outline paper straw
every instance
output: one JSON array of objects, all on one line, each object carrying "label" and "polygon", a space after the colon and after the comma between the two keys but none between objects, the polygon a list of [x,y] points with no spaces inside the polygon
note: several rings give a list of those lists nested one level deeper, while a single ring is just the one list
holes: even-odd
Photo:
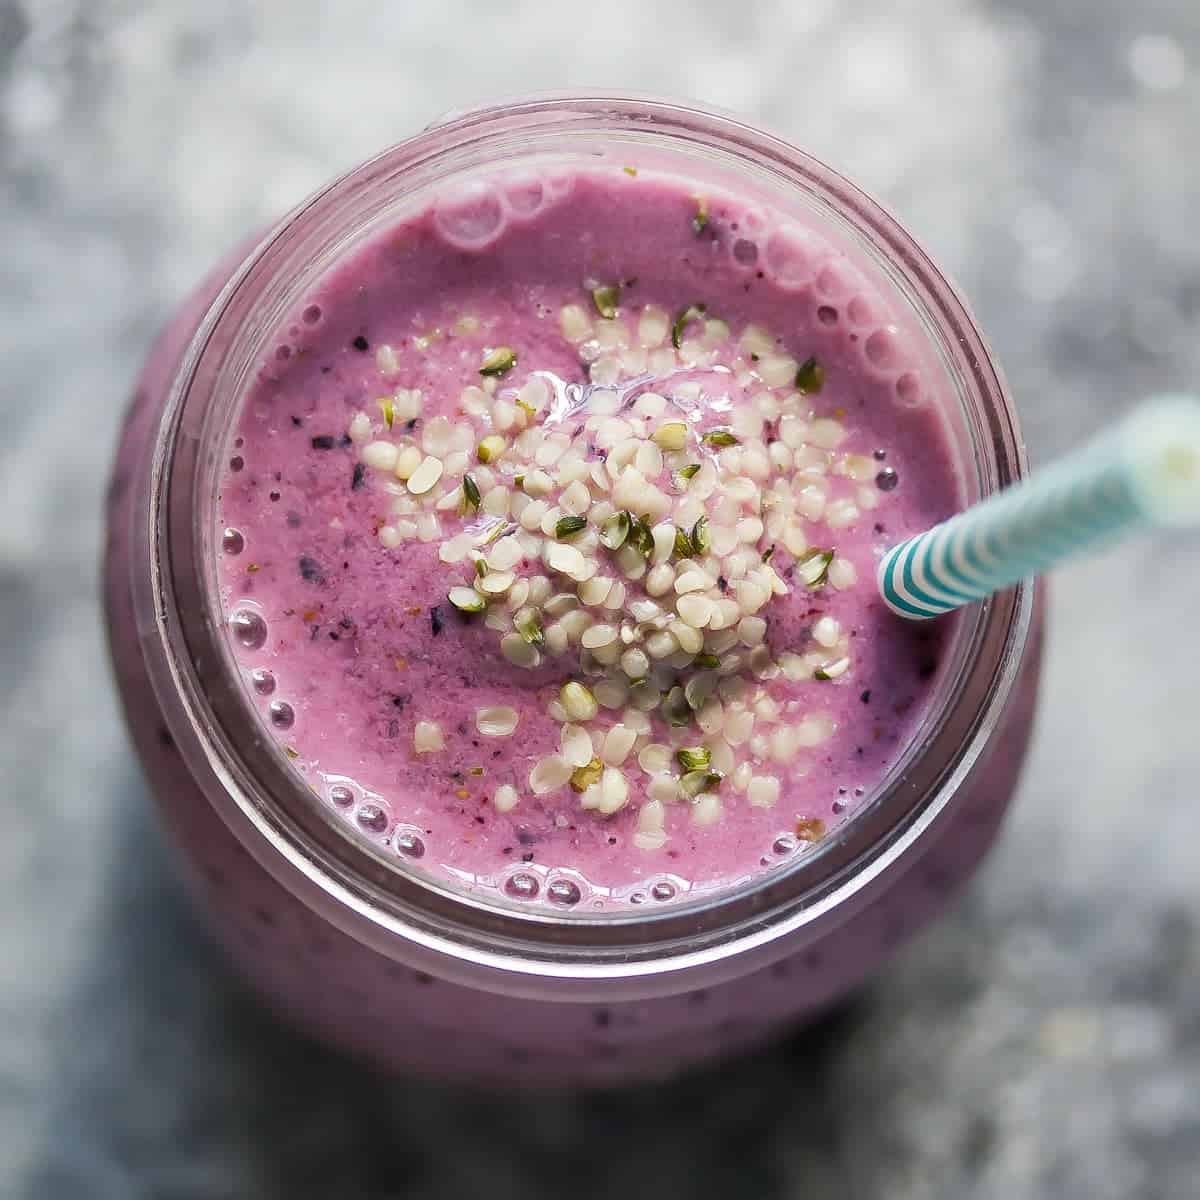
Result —
[{"label": "paper straw", "polygon": [[909,619],[927,619],[985,597],[1024,578],[1035,576],[1066,560],[1148,527],[1200,525],[1200,399],[1176,394],[1150,401],[1091,443],[1031,477],[887,551],[880,563],[877,582],[884,600],[894,612]]}]

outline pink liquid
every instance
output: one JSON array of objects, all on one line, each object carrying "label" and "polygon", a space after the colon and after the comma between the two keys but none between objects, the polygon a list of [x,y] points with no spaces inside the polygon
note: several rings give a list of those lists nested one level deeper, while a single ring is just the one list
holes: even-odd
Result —
[{"label": "pink liquid", "polygon": [[[693,238],[694,201],[685,191],[643,177],[637,207],[616,208],[583,179],[552,209],[507,220],[490,244],[454,249],[428,216],[415,220],[407,275],[387,268],[398,248],[387,239],[349,262],[308,301],[323,311],[310,325],[300,311],[279,339],[291,352],[268,363],[233,434],[244,465],[225,492],[225,520],[237,513],[246,548],[221,563],[233,605],[248,582],[268,622],[269,638],[242,666],[270,670],[276,689],[259,703],[283,699],[295,708],[293,724],[275,732],[326,804],[334,779],[352,789],[351,827],[400,851],[395,832],[419,814],[427,869],[469,871],[482,891],[508,870],[574,871],[605,905],[661,901],[654,881],[682,890],[734,882],[777,861],[772,838],[801,815],[836,823],[853,817],[856,787],[870,788],[917,724],[936,678],[937,634],[886,621],[866,585],[877,547],[956,506],[958,487],[936,410],[949,402],[907,325],[871,342],[887,310],[865,281],[814,234],[760,239],[754,261],[732,224],[742,205],[710,199],[716,242]],[[827,537],[858,569],[859,585],[772,600],[770,645],[792,641],[811,625],[810,604],[856,631],[853,674],[794,686],[837,720],[837,734],[818,751],[801,751],[774,808],[750,808],[743,793],[722,791],[722,822],[694,830],[682,803],[669,811],[670,839],[660,852],[635,851],[627,834],[643,792],[610,819],[581,811],[574,792],[522,798],[507,815],[469,789],[470,805],[454,795],[452,771],[473,760],[449,723],[457,711],[472,715],[478,699],[454,690],[464,661],[490,696],[522,699],[522,728],[498,758],[518,781],[537,738],[555,740],[544,702],[554,672],[522,677],[498,664],[494,641],[451,615],[435,640],[422,582],[465,573],[436,561],[429,542],[385,552],[373,530],[378,478],[350,490],[357,451],[335,445],[354,411],[378,389],[373,351],[387,341],[400,352],[467,295],[504,322],[502,339],[521,346],[521,368],[579,372],[577,356],[560,344],[557,316],[529,319],[530,271],[543,278],[545,307],[589,302],[578,273],[641,271],[638,288],[668,309],[704,298],[732,327],[753,319],[778,334],[794,357],[816,352],[828,371],[819,404],[846,408],[847,448],[885,451],[900,481],[867,520]],[[212,803],[213,786],[182,753],[190,736],[173,699],[151,688],[147,665],[156,656],[137,597],[148,569],[144,519],[152,449],[167,390],[200,314],[234,264],[230,262],[178,314],[148,360],[130,411],[110,492],[105,587],[113,659],[133,739],[192,888],[241,970],[287,1020],[380,1066],[496,1084],[601,1082],[655,1075],[757,1042],[843,993],[942,909],[990,845],[1013,788],[1028,736],[1037,680],[1038,638],[1028,639],[1017,686],[949,806],[913,848],[774,961],[750,958],[723,973],[695,970],[647,991],[620,980],[575,997],[503,994],[485,977],[448,979],[402,940],[383,953],[354,939],[308,904],[303,891],[262,867],[262,850],[228,827]],[[390,736],[390,720],[413,721],[417,703],[447,726],[447,755],[411,763],[411,727]],[[467,359],[455,364],[450,341],[438,344],[427,381],[426,418],[441,378],[475,383],[481,338],[462,339]],[[393,677],[373,635],[382,624],[408,663]],[[364,829],[356,816],[372,798],[388,816],[385,830]],[[828,257],[801,270],[783,248],[801,244]],[[421,605],[420,619],[391,626],[383,613]],[[299,556],[317,560],[325,582],[301,579]],[[502,853],[511,836],[534,858],[527,866]],[[413,699],[397,710],[389,690],[402,678]],[[293,603],[317,607],[318,620],[283,614]],[[343,521],[342,543],[330,542],[327,521]],[[564,831],[552,819],[561,812],[577,825]],[[834,323],[803,314],[836,309]],[[326,435],[335,447],[317,450],[310,439]],[[343,614],[357,631],[342,637]]]},{"label": "pink liquid", "polygon": [[[397,226],[351,257],[305,301],[300,319],[272,347],[245,401],[222,492],[220,521],[241,536],[221,564],[228,609],[257,612],[269,628],[265,644],[239,650],[246,671],[270,672],[276,686],[258,701],[312,786],[379,843],[424,846],[422,865],[483,888],[500,888],[515,866],[540,879],[570,879],[597,905],[643,898],[652,879],[678,894],[734,884],[789,859],[800,831],[835,827],[875,787],[926,714],[946,626],[906,626],[889,615],[874,591],[874,565],[882,548],[947,516],[958,505],[959,487],[934,391],[922,391],[919,348],[844,254],[812,230],[767,240],[761,253],[746,238],[762,215],[734,197],[707,196],[703,229],[696,233],[697,183],[611,167],[560,178],[505,223],[490,191],[463,209],[433,208]],[[808,445],[831,516],[840,501],[870,505],[845,526],[795,517],[809,545],[832,549],[858,576],[854,586],[807,588],[796,573],[802,559],[766,531],[751,544],[790,586],[761,610],[771,657],[813,649],[816,622],[832,617],[841,628],[852,666],[834,680],[743,677],[780,710],[754,726],[762,738],[813,713],[835,732],[781,762],[738,745],[735,758],[780,781],[779,799],[764,808],[723,784],[720,820],[702,828],[689,819],[689,803],[669,804],[662,848],[638,849],[633,840],[651,776],[626,759],[629,804],[612,817],[584,811],[569,786],[534,796],[526,783],[537,760],[558,750],[560,724],[545,711],[565,681],[580,676],[576,654],[545,656],[538,670],[517,670],[498,652],[499,634],[477,617],[463,621],[446,599],[449,588],[471,580],[470,566],[439,561],[440,543],[471,526],[472,517],[444,511],[439,538],[386,548],[375,533],[389,518],[391,474],[360,466],[363,440],[417,441],[437,417],[470,428],[468,470],[479,471],[473,448],[494,426],[463,414],[459,394],[483,381],[478,368],[489,346],[517,347],[519,362],[500,382],[497,396],[515,394],[535,372],[549,373],[557,387],[589,382],[588,346],[565,338],[558,315],[570,304],[587,308],[602,338],[621,326],[637,348],[637,314],[650,304],[673,316],[696,303],[731,330],[707,352],[717,362],[689,370],[666,337],[621,376],[672,401],[661,420],[684,416],[691,430],[684,458],[717,464],[717,451],[696,437],[767,395],[773,413],[737,427],[786,453],[787,467],[768,476],[797,493],[814,477],[797,472],[780,436],[787,421],[837,416],[844,434],[834,451]],[[801,395],[791,381],[770,389],[768,363],[737,339],[749,325],[767,332],[775,354],[817,359],[825,375],[819,393]],[[400,386],[423,393],[415,427],[388,429],[377,400]],[[788,283],[801,253],[829,302],[807,318]],[[521,715],[516,737],[482,738],[473,718],[483,706],[509,706]],[[627,280],[617,321],[598,317],[586,281]],[[444,734],[444,751],[419,755],[412,746],[417,721],[435,722]],[[678,737],[655,711],[646,741],[691,745],[704,736],[693,728]],[[591,412],[586,403],[561,420],[544,412],[528,424],[579,430]],[[346,435],[357,412],[370,414],[373,432],[355,444]],[[498,812],[491,801],[503,784],[522,795],[512,812]],[[515,571],[528,579],[546,571],[536,555],[524,555]],[[375,358],[378,346],[390,347],[398,367],[381,372]],[[644,581],[627,581],[625,607],[646,594]],[[602,463],[608,451],[587,440],[588,461]],[[439,496],[458,483],[462,469],[427,494]],[[858,480],[836,474],[844,461],[858,466]],[[602,729],[621,719],[621,706],[598,719]],[[717,492],[738,473],[719,469]]]}]

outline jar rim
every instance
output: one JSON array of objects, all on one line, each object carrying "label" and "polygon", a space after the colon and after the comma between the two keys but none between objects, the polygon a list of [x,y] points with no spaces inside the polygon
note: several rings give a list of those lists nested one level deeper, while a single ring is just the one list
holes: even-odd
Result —
[{"label": "jar rim", "polygon": [[240,841],[278,880],[345,932],[393,957],[403,946],[425,953],[434,970],[475,965],[515,979],[591,980],[667,974],[771,945],[841,907],[906,852],[940,816],[993,730],[1013,685],[1032,618],[1032,588],[1026,583],[979,606],[959,672],[938,707],[939,719],[906,772],[816,849],[745,887],[701,899],[622,913],[559,914],[484,901],[396,863],[357,837],[288,770],[276,748],[231,718],[248,702],[238,679],[222,668],[221,621],[206,605],[204,543],[195,526],[194,487],[206,454],[205,419],[225,358],[263,288],[287,269],[325,215],[352,196],[361,199],[408,173],[465,157],[499,137],[570,133],[585,127],[676,139],[773,172],[793,187],[815,189],[902,275],[909,295],[932,320],[976,409],[980,494],[1006,486],[1025,473],[1023,446],[1003,382],[968,309],[930,258],[894,218],[855,185],[807,153],[734,117],[672,100],[591,92],[547,94],[506,101],[451,117],[354,168],[284,218],[253,251],[207,310],[173,383],[155,450],[149,515],[154,633],[164,652],[164,685],[182,698],[188,729],[180,731],[203,789]]}]

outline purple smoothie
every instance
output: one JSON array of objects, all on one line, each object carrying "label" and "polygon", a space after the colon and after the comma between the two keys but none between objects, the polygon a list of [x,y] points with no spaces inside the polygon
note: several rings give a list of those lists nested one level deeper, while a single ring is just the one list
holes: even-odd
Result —
[{"label": "purple smoothie", "polygon": [[293,768],[358,832],[409,863],[509,902],[612,909],[725,889],[786,865],[855,814],[908,746],[927,712],[952,622],[916,627],[893,619],[875,594],[874,567],[883,549],[960,508],[962,490],[942,416],[954,403],[918,332],[827,233],[785,222],[762,202],[661,172],[611,166],[497,181],[415,212],[346,257],[285,323],[244,397],[220,498],[222,592],[245,682]]}]

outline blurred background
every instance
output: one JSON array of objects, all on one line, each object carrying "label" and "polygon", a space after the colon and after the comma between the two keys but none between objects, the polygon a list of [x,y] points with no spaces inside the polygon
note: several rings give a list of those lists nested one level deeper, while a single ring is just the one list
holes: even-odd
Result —
[{"label": "blurred background", "polygon": [[754,0],[375,3],[359,0],[0,0],[0,400],[6,431],[0,439],[0,1195],[20,1200],[246,1197],[729,1196],[926,1200],[1195,1198],[1200,1174],[1200,758],[1197,694],[1200,546],[1137,544],[1060,573],[1051,595],[1049,653],[1039,734],[1005,839],[948,920],[905,950],[880,981],[833,1019],[749,1060],[648,1092],[509,1103],[369,1076],[277,1030],[227,977],[177,896],[115,706],[97,614],[100,497],[125,397],[157,326],[220,253],[342,169],[455,107],[532,88],[596,86],[674,94],[737,110],[829,160],[887,203],[961,283],[1008,374],[1036,462],[1070,447],[1144,392],[1196,385],[1200,368],[1200,6],[1193,0]]}]

